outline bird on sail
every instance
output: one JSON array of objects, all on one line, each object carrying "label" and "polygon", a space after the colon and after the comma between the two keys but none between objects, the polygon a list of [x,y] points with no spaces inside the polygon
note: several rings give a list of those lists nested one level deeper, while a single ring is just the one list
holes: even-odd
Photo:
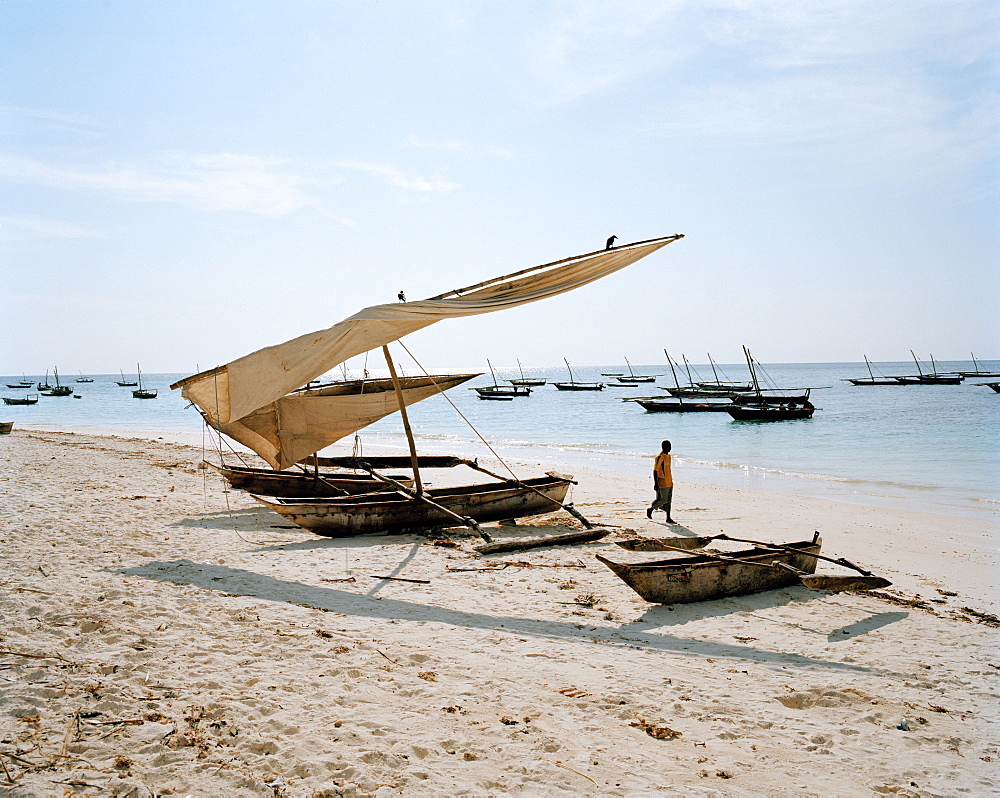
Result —
[{"label": "bird on sail", "polygon": [[606,246],[606,250],[612,248],[615,240],[617,239],[617,235],[613,235],[607,239]]},{"label": "bird on sail", "polygon": [[399,302],[406,302],[406,299],[404,291],[400,290],[397,296]]}]

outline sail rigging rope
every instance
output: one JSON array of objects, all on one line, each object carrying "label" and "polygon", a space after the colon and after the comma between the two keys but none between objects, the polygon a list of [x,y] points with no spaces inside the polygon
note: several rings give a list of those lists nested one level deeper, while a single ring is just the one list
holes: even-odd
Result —
[{"label": "sail rigging rope", "polygon": [[396,341],[431,381],[440,394],[452,407],[455,411],[489,450],[500,463],[511,475],[516,480],[520,481],[515,473],[467,418],[447,395],[445,391],[440,388],[432,375],[426,369],[415,357],[401,340]]}]

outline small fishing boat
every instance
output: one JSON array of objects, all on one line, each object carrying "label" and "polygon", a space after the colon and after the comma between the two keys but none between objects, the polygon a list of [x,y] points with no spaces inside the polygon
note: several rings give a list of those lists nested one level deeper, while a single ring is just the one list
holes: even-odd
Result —
[{"label": "small fishing boat", "polygon": [[60,385],[58,370],[54,368],[54,377],[56,382],[55,386],[49,385],[47,389],[42,390],[39,385],[41,395],[50,396],[63,397],[72,395],[73,391],[72,387]]},{"label": "small fishing boat", "polygon": [[963,371],[953,372],[954,375],[965,377],[981,378],[988,377],[1000,377],[1000,372],[991,372],[980,368],[980,365],[974,354],[970,352],[974,367],[974,371]]},{"label": "small fishing boat", "polygon": [[770,401],[737,403],[733,402],[723,408],[735,421],[776,421],[812,418],[815,408],[809,400],[780,403]]},{"label": "small fishing boat", "polygon": [[[635,402],[648,412],[671,412],[678,413],[701,412],[724,412],[729,406],[730,402],[721,402],[689,401],[684,395],[673,394],[676,398],[672,400],[655,397],[646,397],[628,398],[622,400]],[[675,365],[668,352],[664,348],[664,353],[668,362],[677,390],[681,389],[677,376]],[[724,394],[729,397],[733,394]]]},{"label": "small fishing boat", "polygon": [[48,382],[49,376],[49,372],[46,370],[44,382],[39,382],[37,386],[38,390],[43,392],[45,391],[49,391],[54,387]]},{"label": "small fishing boat", "polygon": [[29,389],[33,387],[34,383],[35,382],[27,380],[22,374],[22,380],[16,383],[7,383],[6,386],[7,388],[16,389]]},{"label": "small fishing boat", "polygon": [[6,435],[11,433],[13,428],[14,422],[10,421],[11,422],[0,422],[0,435]]},{"label": "small fishing boat", "polygon": [[138,384],[138,382],[128,381],[124,376],[123,372],[120,370],[121,377],[121,381],[116,381],[116,384],[121,387],[136,387]]},{"label": "small fishing boat", "polygon": [[[788,405],[799,406],[799,411],[814,409],[809,402],[811,389],[783,389],[775,387],[762,388],[758,371],[763,369],[751,354],[745,345],[743,349],[751,375],[752,387],[750,392],[737,394],[732,397],[733,404],[755,408],[765,407],[769,405]],[[762,418],[753,420],[779,420],[777,415],[771,415],[763,414]],[[748,418],[742,418],[738,420],[752,420]],[[807,416],[791,416],[796,418]]]},{"label": "small fishing boat", "polygon": [[[275,498],[252,495],[264,505],[298,525],[322,535],[336,537],[458,525],[470,527],[487,540],[491,539],[479,522],[507,520],[564,510],[589,528],[593,526],[570,504],[562,504],[573,478],[552,472],[526,480],[494,474],[471,460],[465,464],[496,481],[470,485],[424,488],[420,474],[420,460],[406,410],[407,405],[442,392],[441,379],[427,376],[430,387],[407,391],[398,377],[388,344],[396,342],[418,363],[399,338],[442,320],[508,309],[563,293],[617,271],[683,237],[673,235],[542,264],[418,301],[378,305],[364,309],[326,329],[308,333],[185,378],[171,385],[198,409],[211,429],[245,444],[276,470],[284,469],[398,410],[408,445],[414,484],[413,490],[376,471],[377,463],[358,464],[374,477],[395,486],[396,491],[330,498]],[[386,395],[328,396],[294,390],[352,357],[381,347],[397,401]]]},{"label": "small fishing boat", "polygon": [[405,530],[457,525],[456,516],[473,517],[476,522],[499,521],[549,513],[561,507],[572,480],[569,476],[548,472],[545,476],[522,480],[438,488],[427,488],[416,498],[398,492],[372,493],[359,497],[343,497],[327,499],[267,498],[253,494],[253,498],[288,520],[319,535],[330,537],[347,537],[366,534],[389,534]]},{"label": "small fishing boat", "polygon": [[564,357],[564,363],[566,364],[570,377],[570,382],[553,382],[553,384],[558,390],[567,391],[595,391],[604,390],[605,384],[598,382],[578,382],[575,379],[568,361]]},{"label": "small fishing boat", "polygon": [[138,387],[132,391],[133,398],[142,399],[153,399],[157,398],[157,389],[148,389],[143,387],[141,377],[141,372],[137,363],[137,381]]},{"label": "small fishing boat", "polygon": [[500,385],[497,381],[495,373],[488,358],[488,366],[494,382],[492,386],[475,387],[469,389],[476,391],[480,399],[489,400],[511,400],[516,397],[530,396],[532,388],[521,385],[512,384],[508,386]]},{"label": "small fishing boat", "polygon": [[6,405],[33,405],[38,403],[39,399],[37,394],[31,394],[21,397],[3,397],[3,400]]},{"label": "small fishing boat", "polygon": [[898,384],[907,385],[958,385],[964,380],[964,376],[953,374],[938,373],[934,362],[933,355],[931,355],[932,369],[932,373],[924,373],[914,352],[910,350],[913,358],[918,369],[918,375],[908,375],[894,376],[893,378]]},{"label": "small fishing boat", "polygon": [[[681,556],[635,563],[618,562],[597,554],[596,558],[605,565],[646,601],[662,604],[692,603],[761,592],[800,584],[800,574],[814,574],[823,541],[817,535],[814,539],[783,544],[785,550],[777,550],[764,544],[748,549],[717,555],[708,551],[680,552]],[[779,567],[778,563],[789,565],[790,569]],[[675,551],[679,546],[665,549]]]},{"label": "small fishing boat", "polygon": [[639,405],[648,412],[667,412],[682,413],[705,412],[725,412],[732,406],[730,402],[711,402],[686,400],[682,398],[673,400],[651,397],[642,399],[630,399],[624,401],[633,401]]},{"label": "small fishing boat", "polygon": [[518,378],[509,380],[510,383],[517,386],[534,387],[544,386],[547,380],[543,378],[528,378],[524,377],[523,370],[519,360],[517,360],[519,372],[521,376]]},{"label": "small fishing boat", "polygon": [[74,380],[77,383],[92,383],[94,382],[93,378],[84,377],[80,371],[80,376]]},{"label": "small fishing boat", "polygon": [[[396,490],[393,485],[378,480],[366,473],[361,474],[344,471],[331,472],[327,471],[283,471],[245,466],[217,465],[208,461],[202,461],[208,466],[218,471],[233,488],[261,495],[286,498],[297,497],[313,497],[320,498]],[[412,479],[406,475],[390,474],[391,479],[408,486],[412,484]]]},{"label": "small fishing boat", "polygon": [[879,378],[875,378],[873,373],[871,363],[865,354],[864,356],[865,362],[870,374],[869,378],[846,378],[842,381],[847,381],[854,385],[859,386],[865,385],[872,386],[898,385],[901,384],[897,378],[881,376]]},{"label": "small fishing boat", "polygon": [[619,383],[631,384],[640,383],[648,383],[655,382],[658,375],[639,375],[635,374],[628,359],[624,358],[629,372],[628,376],[623,374],[614,375]]}]

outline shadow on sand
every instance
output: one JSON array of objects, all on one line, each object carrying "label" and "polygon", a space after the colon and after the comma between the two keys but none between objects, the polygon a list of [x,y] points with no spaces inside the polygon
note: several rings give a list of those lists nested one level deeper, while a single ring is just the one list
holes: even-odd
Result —
[{"label": "shadow on sand", "polygon": [[[637,624],[631,623],[617,628],[583,625],[570,622],[534,620],[530,618],[467,612],[392,598],[383,598],[278,579],[250,571],[184,560],[174,560],[115,570],[110,572],[179,585],[190,586],[263,600],[281,602],[363,618],[447,624],[457,628],[478,629],[601,645],[629,645],[699,658],[716,657],[808,668],[820,667],[838,671],[871,673],[875,671],[866,667],[796,654],[774,652],[750,646],[691,639],[668,634],[645,632],[644,628],[661,627],[670,624],[667,608],[653,607]],[[705,604],[681,614],[691,620],[695,612],[710,615],[752,609],[745,604],[724,600]],[[778,604],[805,600],[794,596],[779,598]],[[758,602],[766,602],[767,598],[751,597]]]}]

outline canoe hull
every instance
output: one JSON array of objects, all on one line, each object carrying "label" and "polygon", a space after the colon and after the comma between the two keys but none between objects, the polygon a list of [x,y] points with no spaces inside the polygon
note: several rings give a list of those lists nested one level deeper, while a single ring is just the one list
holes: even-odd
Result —
[{"label": "canoe hull", "polygon": [[[329,537],[346,537],[370,534],[390,534],[410,530],[459,525],[455,519],[423,502],[393,492],[356,497],[342,497],[325,500],[284,500],[253,496],[259,501],[286,519],[317,534]],[[565,497],[572,478],[554,474],[544,477],[524,480],[522,485],[510,482],[431,489],[426,492],[430,499],[453,512],[480,522],[506,520],[549,513],[559,508]]]},{"label": "canoe hull", "polygon": [[750,405],[732,405],[724,408],[735,421],[773,421],[803,419],[811,418],[815,410],[814,406],[807,402],[803,405],[797,405],[792,407],[772,404]]},{"label": "canoe hull", "polygon": [[11,433],[13,428],[14,422],[12,421],[10,422],[0,422],[0,435],[6,435]]},{"label": "canoe hull", "polygon": [[[742,563],[714,560],[709,553],[633,564],[615,562],[596,554],[597,558],[608,567],[646,601],[662,604],[692,603],[761,592],[799,584],[799,579],[794,573],[779,567],[764,567]],[[758,549],[754,548],[731,553],[727,551],[726,556],[762,563],[782,562],[808,574],[814,574],[818,559],[814,555],[820,552],[822,539],[784,544],[798,551],[790,552]]]},{"label": "canoe hull", "polygon": [[[205,461],[210,466],[220,472],[232,487],[249,492],[277,497],[330,497],[375,492],[393,491],[392,486],[365,475],[320,472],[321,480],[311,474],[242,467],[221,467]],[[391,477],[406,485],[412,484],[412,478],[394,473]]]},{"label": "canoe hull", "polygon": [[690,401],[684,402],[675,402],[660,400],[636,401],[648,412],[675,412],[679,413],[698,412],[726,412],[731,405],[727,403],[714,403]]},{"label": "canoe hull", "polygon": [[603,390],[605,386],[601,383],[564,383],[554,382],[553,384],[558,390],[569,391],[596,391]]}]

